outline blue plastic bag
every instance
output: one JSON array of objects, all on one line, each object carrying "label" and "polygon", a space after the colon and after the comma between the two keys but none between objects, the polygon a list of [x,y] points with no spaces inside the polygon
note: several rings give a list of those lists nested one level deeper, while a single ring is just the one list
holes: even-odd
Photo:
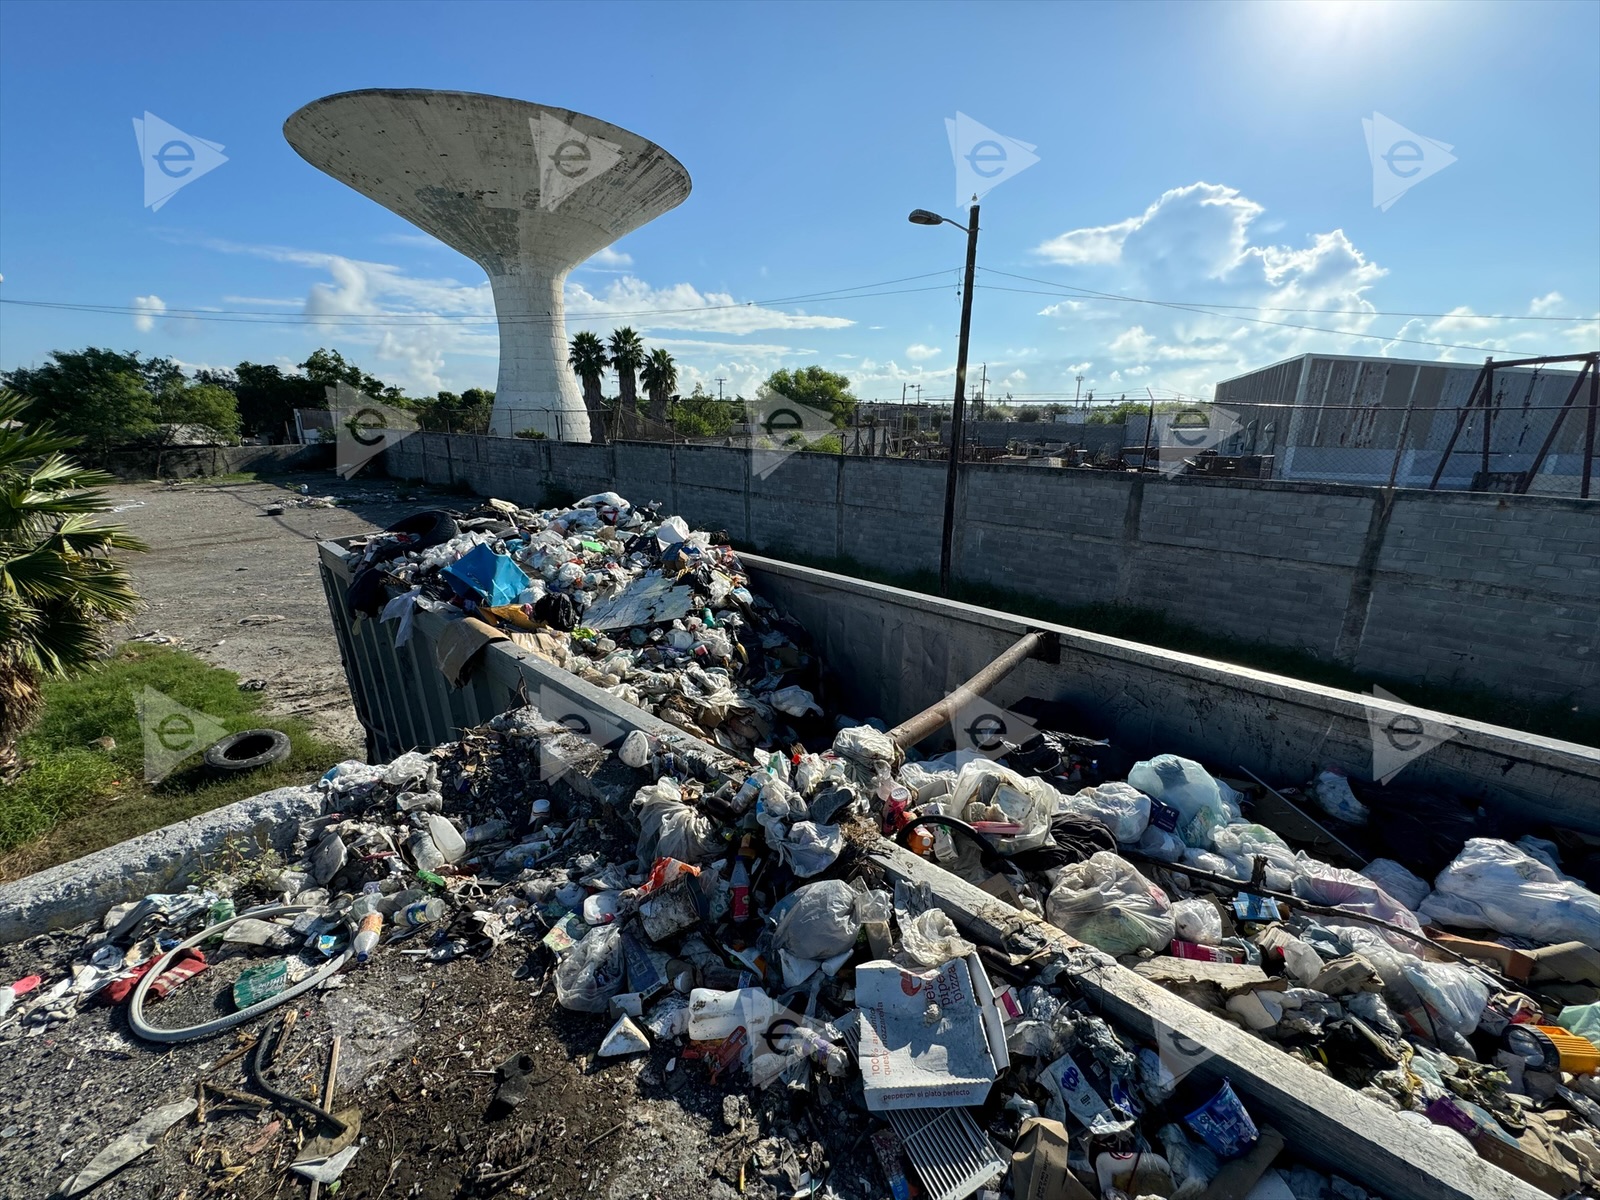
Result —
[{"label": "blue plastic bag", "polygon": [[496,606],[514,603],[518,595],[530,585],[528,577],[509,556],[496,554],[487,545],[478,545],[456,562],[443,568],[440,573],[460,595],[473,595],[484,605]]}]

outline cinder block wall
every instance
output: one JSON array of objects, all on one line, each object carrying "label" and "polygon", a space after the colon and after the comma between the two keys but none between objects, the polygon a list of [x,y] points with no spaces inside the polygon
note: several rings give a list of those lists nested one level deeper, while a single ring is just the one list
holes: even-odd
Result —
[{"label": "cinder block wall", "polygon": [[[964,466],[957,506],[956,573],[960,579],[1001,586],[1066,604],[1117,602],[1157,609],[1178,620],[1233,636],[1290,646],[1387,677],[1503,689],[1510,696],[1569,701],[1588,711],[1600,708],[1600,504],[1575,500],[1279,482],[1165,479],[999,464]],[[552,488],[580,495],[613,489],[639,502],[659,500],[697,525],[727,530],[738,545],[871,562],[894,572],[937,571],[946,467],[940,463],[799,454],[775,464],[736,448],[628,443],[604,446],[417,433],[385,452],[388,473],[535,504]]]}]

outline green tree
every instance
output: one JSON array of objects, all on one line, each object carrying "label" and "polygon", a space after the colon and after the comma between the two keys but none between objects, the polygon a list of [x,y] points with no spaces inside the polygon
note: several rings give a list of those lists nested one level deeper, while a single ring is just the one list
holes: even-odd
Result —
[{"label": "green tree", "polygon": [[676,398],[669,408],[669,420],[675,431],[687,437],[720,437],[726,435],[731,427],[740,420],[744,410],[744,401],[740,399],[721,400],[709,394],[701,383],[697,382],[689,396]]},{"label": "green tree", "polygon": [[600,443],[606,441],[605,416],[605,401],[601,391],[603,375],[610,363],[605,347],[598,335],[590,331],[579,331],[570,342],[569,363],[580,383],[590,426],[591,443]]},{"label": "green tree", "polygon": [[619,391],[619,405],[625,413],[634,413],[637,409],[637,396],[636,373],[645,361],[645,350],[639,335],[629,327],[622,327],[612,333],[608,347],[611,365],[617,376]]},{"label": "green tree", "polygon": [[319,348],[298,365],[308,378],[324,386],[344,384],[360,391],[369,397],[390,402],[405,399],[401,389],[384,383],[379,379],[346,360],[338,350]]},{"label": "green tree", "polygon": [[664,348],[658,348],[650,352],[641,369],[640,377],[649,397],[649,417],[652,422],[663,425],[667,422],[669,400],[678,383],[677,368],[670,355]]},{"label": "green tree", "polygon": [[223,442],[237,444],[241,423],[234,394],[218,385],[202,383],[180,383],[164,390],[156,399],[157,416],[160,422],[198,427]]},{"label": "green tree", "polygon": [[305,376],[286,374],[277,366],[242,361],[233,373],[235,380],[233,388],[243,430],[252,435],[288,436],[293,431],[295,409],[324,409],[328,407],[324,385]]},{"label": "green tree", "polygon": [[100,524],[95,518],[109,509],[110,499],[98,488],[112,481],[109,475],[84,467],[66,455],[79,441],[27,416],[38,407],[12,391],[0,392],[0,776],[15,769],[15,739],[39,711],[41,680],[89,666],[109,647],[108,628],[133,616],[139,599],[119,555],[146,549],[121,526]]},{"label": "green tree", "polygon": [[487,433],[493,407],[494,393],[486,389],[470,388],[459,394],[448,391],[440,391],[431,399],[416,402],[418,424],[424,429],[457,433]]},{"label": "green tree", "polygon": [[825,369],[816,364],[791,370],[783,369],[772,372],[764,386],[769,391],[828,414],[835,425],[844,426],[855,411],[858,401],[850,391],[850,381],[846,376]]},{"label": "green tree", "polygon": [[[28,397],[26,419],[35,422],[50,419],[62,434],[79,439],[101,458],[112,448],[149,436],[154,426],[154,400],[147,381],[147,367],[136,352],[122,353],[91,346],[81,351],[51,351],[48,363],[36,369],[20,368],[0,377],[4,385]],[[157,360],[162,365],[153,375],[163,377],[167,360]]]}]

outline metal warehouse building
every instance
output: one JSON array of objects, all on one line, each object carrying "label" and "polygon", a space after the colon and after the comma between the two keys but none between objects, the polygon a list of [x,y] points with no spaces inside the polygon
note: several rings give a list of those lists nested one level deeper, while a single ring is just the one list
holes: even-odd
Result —
[{"label": "metal warehouse building", "polygon": [[1275,478],[1429,488],[1435,480],[1440,488],[1580,495],[1586,467],[1593,469],[1596,415],[1594,372],[1545,365],[1494,368],[1488,377],[1487,405],[1479,379],[1483,365],[1308,353],[1222,381],[1215,388],[1215,402],[1237,417],[1240,426],[1226,448],[1234,453],[1275,455]]}]

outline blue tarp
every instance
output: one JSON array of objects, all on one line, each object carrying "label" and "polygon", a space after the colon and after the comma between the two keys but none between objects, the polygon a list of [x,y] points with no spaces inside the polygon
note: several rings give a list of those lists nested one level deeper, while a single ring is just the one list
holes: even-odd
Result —
[{"label": "blue tarp", "polygon": [[474,596],[482,605],[493,606],[509,604],[530,584],[528,578],[510,556],[497,554],[485,545],[479,545],[454,563],[443,568],[440,573],[459,594]]}]

